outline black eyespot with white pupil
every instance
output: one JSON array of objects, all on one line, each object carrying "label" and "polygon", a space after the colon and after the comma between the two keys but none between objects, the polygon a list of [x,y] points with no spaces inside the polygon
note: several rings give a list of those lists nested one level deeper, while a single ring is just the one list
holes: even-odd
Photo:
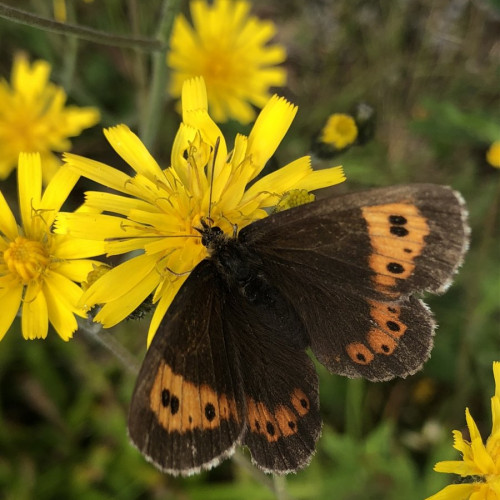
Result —
[{"label": "black eyespot with white pupil", "polygon": [[399,274],[403,273],[405,269],[404,268],[401,264],[395,262],[391,262],[387,264],[387,269],[390,273],[395,274]]},{"label": "black eyespot with white pupil", "polygon": [[215,418],[216,414],[215,408],[213,404],[211,403],[207,403],[205,407],[205,416],[209,422],[213,420]]},{"label": "black eyespot with white pupil", "polygon": [[409,232],[407,228],[403,227],[407,223],[407,219],[403,216],[399,215],[389,215],[388,220],[391,225],[390,229],[390,233],[398,237],[403,237],[408,236]]},{"label": "black eyespot with white pupil", "polygon": [[390,215],[388,219],[391,224],[399,225],[403,225],[407,223],[407,219],[403,216],[399,215]]}]

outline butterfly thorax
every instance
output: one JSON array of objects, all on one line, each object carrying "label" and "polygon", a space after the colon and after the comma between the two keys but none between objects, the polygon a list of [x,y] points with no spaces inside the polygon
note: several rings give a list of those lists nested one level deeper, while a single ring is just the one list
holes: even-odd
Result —
[{"label": "butterfly thorax", "polygon": [[201,242],[206,247],[210,259],[214,264],[220,276],[229,288],[238,290],[241,295],[251,302],[262,301],[273,304],[275,297],[275,292],[260,272],[260,258],[245,245],[239,241],[237,237],[232,237],[226,234],[217,226],[211,227],[202,222],[203,228],[197,229],[202,237]]}]

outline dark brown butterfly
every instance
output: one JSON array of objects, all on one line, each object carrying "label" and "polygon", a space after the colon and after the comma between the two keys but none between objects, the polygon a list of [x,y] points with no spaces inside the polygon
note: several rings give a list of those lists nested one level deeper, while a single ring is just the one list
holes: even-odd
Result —
[{"label": "dark brown butterfly", "polygon": [[316,369],[305,351],[309,346],[316,358],[333,373],[376,381],[408,376],[419,370],[430,355],[435,325],[430,310],[413,294],[425,291],[441,293],[446,290],[467,249],[468,233],[465,207],[459,194],[446,187],[426,184],[384,188],[326,199],[281,212],[248,225],[233,238],[205,222],[199,231],[210,256],[196,266],[171,304],[146,355],[133,394],[129,418],[129,436],[141,452],[158,467],[167,473],[189,475],[212,467],[233,453],[237,445],[247,445],[257,466],[267,472],[288,473],[305,466],[310,460],[321,430]]}]

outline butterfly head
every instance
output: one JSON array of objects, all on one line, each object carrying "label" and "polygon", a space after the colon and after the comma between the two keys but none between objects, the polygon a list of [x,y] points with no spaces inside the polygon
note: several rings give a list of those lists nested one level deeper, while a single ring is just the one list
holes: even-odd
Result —
[{"label": "butterfly head", "polygon": [[201,234],[201,241],[202,245],[206,247],[210,255],[211,254],[222,246],[227,242],[228,237],[223,231],[220,227],[211,225],[213,219],[206,218],[202,218],[200,221],[202,227],[195,227],[194,229]]}]

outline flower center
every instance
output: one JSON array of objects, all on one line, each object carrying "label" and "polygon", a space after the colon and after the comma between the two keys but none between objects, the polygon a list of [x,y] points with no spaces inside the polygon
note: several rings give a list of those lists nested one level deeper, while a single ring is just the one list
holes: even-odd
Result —
[{"label": "flower center", "polygon": [[16,276],[25,284],[38,278],[46,269],[50,262],[50,258],[44,245],[37,241],[33,241],[20,236],[15,239],[3,253],[3,257],[9,271]]},{"label": "flower center", "polygon": [[204,63],[204,70],[203,74],[207,84],[218,85],[224,88],[236,86],[247,73],[248,69],[242,60],[235,59],[230,48],[221,47],[220,44],[214,44],[211,50],[206,53],[206,59]]}]

